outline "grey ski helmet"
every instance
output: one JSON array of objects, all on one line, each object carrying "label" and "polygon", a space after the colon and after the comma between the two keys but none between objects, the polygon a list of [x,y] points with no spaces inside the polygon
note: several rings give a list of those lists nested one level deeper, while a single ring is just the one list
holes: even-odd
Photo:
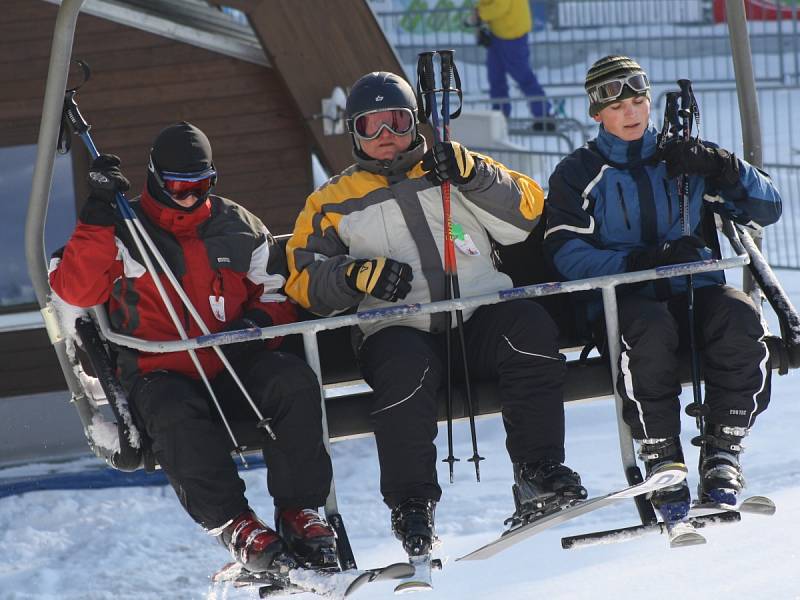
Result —
[{"label": "grey ski helmet", "polygon": [[361,77],[353,85],[346,100],[346,122],[348,131],[354,137],[354,121],[357,116],[366,112],[396,108],[407,108],[413,113],[415,128],[418,122],[417,103],[414,91],[410,84],[403,78],[390,72],[371,72]]}]

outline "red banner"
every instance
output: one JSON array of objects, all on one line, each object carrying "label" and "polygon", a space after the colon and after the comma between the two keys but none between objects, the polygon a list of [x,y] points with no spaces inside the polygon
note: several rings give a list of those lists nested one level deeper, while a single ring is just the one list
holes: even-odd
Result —
[{"label": "red banner", "polygon": [[[783,20],[787,20],[800,18],[800,12],[797,7],[785,6],[785,1],[779,9],[778,3],[774,0],[744,0],[746,15],[748,20],[774,21],[779,19]],[[714,21],[718,23],[726,21],[725,0],[714,0],[713,5],[713,13]]]}]

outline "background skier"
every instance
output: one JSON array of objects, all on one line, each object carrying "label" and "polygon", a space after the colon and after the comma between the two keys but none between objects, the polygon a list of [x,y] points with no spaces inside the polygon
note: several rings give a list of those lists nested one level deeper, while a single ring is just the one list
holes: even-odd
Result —
[{"label": "background skier", "polygon": [[[718,243],[710,211],[717,211],[745,225],[760,227],[777,221],[781,212],[781,198],[767,175],[727,151],[705,141],[673,139],[657,153],[658,132],[649,122],[651,101],[648,77],[639,64],[626,56],[606,56],[591,65],[584,84],[590,100],[589,114],[600,124],[598,136],[560,162],[550,179],[545,253],[562,279],[575,279],[626,272],[710,258]],[[739,461],[742,440],[769,402],[770,378],[765,333],[755,307],[744,293],[726,285],[723,272],[695,274],[695,325],[702,357],[707,409],[706,434],[701,441],[700,500],[734,504],[744,482]],[[624,417],[640,447],[640,455],[649,474],[661,461],[681,461],[678,353],[688,339],[686,277],[656,280],[620,291],[619,314],[622,349],[617,387],[624,400]],[[685,481],[680,485],[657,492],[651,500],[669,520],[681,520],[689,511],[690,493]],[[689,174],[688,204],[691,236],[682,236],[677,175]],[[601,322],[601,302],[591,300],[584,307],[590,321]]]},{"label": "background skier", "polygon": [[[346,107],[355,163],[309,196],[287,247],[290,274],[286,290],[299,304],[322,316],[353,308],[366,309],[388,306],[397,301],[427,302],[445,299],[441,181],[451,181],[453,227],[460,232],[455,240],[462,297],[509,288],[512,280],[494,267],[490,237],[505,244],[523,241],[539,220],[544,200],[540,186],[528,177],[512,171],[488,157],[472,153],[456,142],[442,142],[429,151],[417,128],[417,105],[413,89],[399,75],[376,71],[360,78],[351,89]],[[392,513],[392,528],[410,555],[428,554],[433,537],[434,507],[441,495],[436,473],[437,393],[446,377],[444,313],[362,324],[356,333],[359,359],[365,378],[376,394],[372,414],[381,471],[381,492]],[[561,397],[566,366],[557,346],[557,328],[545,311],[534,302],[523,300],[464,311],[467,360],[471,375],[499,379],[508,450],[514,465],[515,480],[524,501],[543,496],[558,501],[586,496],[578,475],[561,464],[564,459],[564,411]]]},{"label": "background skier", "polygon": [[[525,96],[540,98],[529,102],[529,109],[533,120],[532,127],[533,131],[555,131],[555,122],[550,114],[551,107],[545,96],[545,91],[538,80],[530,65],[530,50],[528,42],[528,35],[533,27],[529,0],[479,0],[476,10],[478,19],[488,25],[490,35],[479,38],[487,51],[486,63],[490,94],[491,98],[509,98],[508,79],[509,75],[518,85]],[[501,110],[507,118],[511,113],[511,105],[507,100],[493,104],[493,108]]]},{"label": "background skier", "polygon": [[[256,415],[212,349],[196,350],[228,420],[252,421],[251,440],[264,444],[269,490],[276,504],[277,534],[250,510],[231,452],[231,442],[187,352],[149,354],[122,347],[115,348],[119,375],[138,423],[150,438],[153,452],[189,515],[229,549],[236,560],[250,571],[265,571],[287,547],[304,562],[319,565],[333,548],[333,532],[315,511],[326,500],[332,474],[330,460],[322,442],[319,386],[314,372],[298,357],[273,350],[279,343],[258,341],[224,346],[224,352],[278,438],[274,442],[256,427]],[[285,256],[261,221],[236,203],[211,194],[217,178],[209,139],[197,128],[183,121],[165,128],[153,142],[145,189],[130,203],[211,332],[284,324],[295,320],[295,309],[282,292],[286,275]],[[72,237],[52,266],[50,279],[53,290],[68,303],[83,307],[107,303],[112,326],[119,332],[151,340],[174,340],[179,336],[114,204],[117,192],[129,189],[116,156],[102,155],[93,162],[89,176],[90,193]],[[190,337],[201,335],[200,328],[187,314],[185,326]],[[162,274],[174,306],[181,302]]]}]

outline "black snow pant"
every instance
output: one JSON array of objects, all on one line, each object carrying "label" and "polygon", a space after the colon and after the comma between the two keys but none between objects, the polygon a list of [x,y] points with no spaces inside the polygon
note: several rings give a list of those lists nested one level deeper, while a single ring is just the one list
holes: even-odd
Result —
[{"label": "black snow pant", "polygon": [[[479,308],[465,324],[466,355],[471,379],[498,379],[507,449],[513,462],[531,462],[546,458],[564,461],[564,422],[563,387],[566,370],[564,357],[559,353],[556,325],[541,306],[529,300],[519,300]],[[383,329],[369,336],[360,348],[359,358],[366,380],[376,393],[372,415],[381,471],[381,491],[385,502],[391,508],[408,498],[419,497],[438,501],[441,495],[436,472],[437,394],[446,384],[446,334],[433,334],[408,327],[396,326]],[[462,373],[460,356],[454,330],[453,347],[454,373]]]},{"label": "black snow pant", "polygon": [[[698,288],[694,291],[695,338],[700,356],[701,373],[705,381],[704,402],[710,411],[706,418],[707,422],[721,425],[750,427],[759,413],[766,409],[770,395],[770,377],[768,349],[763,338],[765,333],[756,309],[744,293],[731,287],[718,285]],[[623,415],[635,439],[673,437],[680,433],[680,385],[678,353],[689,352],[686,294],[663,301],[631,295],[620,298],[618,307],[621,337],[620,367],[617,388],[623,399]]]},{"label": "black snow pant", "polygon": [[[331,462],[322,440],[320,390],[317,378],[309,366],[294,355],[264,349],[232,361],[235,371],[264,417],[269,419],[278,440],[272,441],[264,431],[257,429],[257,417],[242,393],[226,370],[210,382],[227,420],[252,423],[252,431],[245,430],[239,434],[264,444],[263,453],[268,472],[267,485],[277,507],[315,508],[324,504],[329,490],[332,474]],[[176,372],[156,371],[144,375],[137,380],[129,396],[135,415],[151,440],[153,452],[189,515],[207,530],[218,528],[248,508],[244,482],[240,479],[231,454],[233,444],[203,383]]]}]

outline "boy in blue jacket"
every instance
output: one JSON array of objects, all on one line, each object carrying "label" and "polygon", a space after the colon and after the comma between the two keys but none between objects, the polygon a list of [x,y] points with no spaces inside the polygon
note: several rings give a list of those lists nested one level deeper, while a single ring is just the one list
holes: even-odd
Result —
[{"label": "boy in blue jacket", "polygon": [[[779,220],[782,200],[768,176],[726,150],[704,141],[674,139],[658,151],[658,130],[649,122],[651,106],[650,85],[644,69],[628,56],[606,56],[592,65],[584,83],[590,102],[590,114],[600,125],[597,137],[561,161],[551,177],[547,209],[548,223],[544,241],[545,254],[557,273],[566,280],[621,273],[711,258],[710,244],[716,245],[716,233],[703,240],[703,216],[710,210],[724,214],[739,223],[758,229]],[[723,272],[695,274],[695,326],[705,382],[706,430],[701,442],[699,500],[733,504],[745,484],[739,460],[742,444],[757,415],[768,406],[770,391],[769,356],[758,311],[744,293],[726,285]],[[622,350],[617,387],[624,401],[623,417],[630,427],[648,474],[664,461],[684,461],[680,443],[680,390],[678,351],[688,341],[686,277],[674,277],[620,289],[618,307]],[[685,482],[655,493],[651,501],[667,520],[680,520],[688,514],[691,494]],[[688,204],[691,236],[682,235],[677,175],[689,175]],[[584,305],[590,322],[602,321],[602,304],[597,299]]]}]

